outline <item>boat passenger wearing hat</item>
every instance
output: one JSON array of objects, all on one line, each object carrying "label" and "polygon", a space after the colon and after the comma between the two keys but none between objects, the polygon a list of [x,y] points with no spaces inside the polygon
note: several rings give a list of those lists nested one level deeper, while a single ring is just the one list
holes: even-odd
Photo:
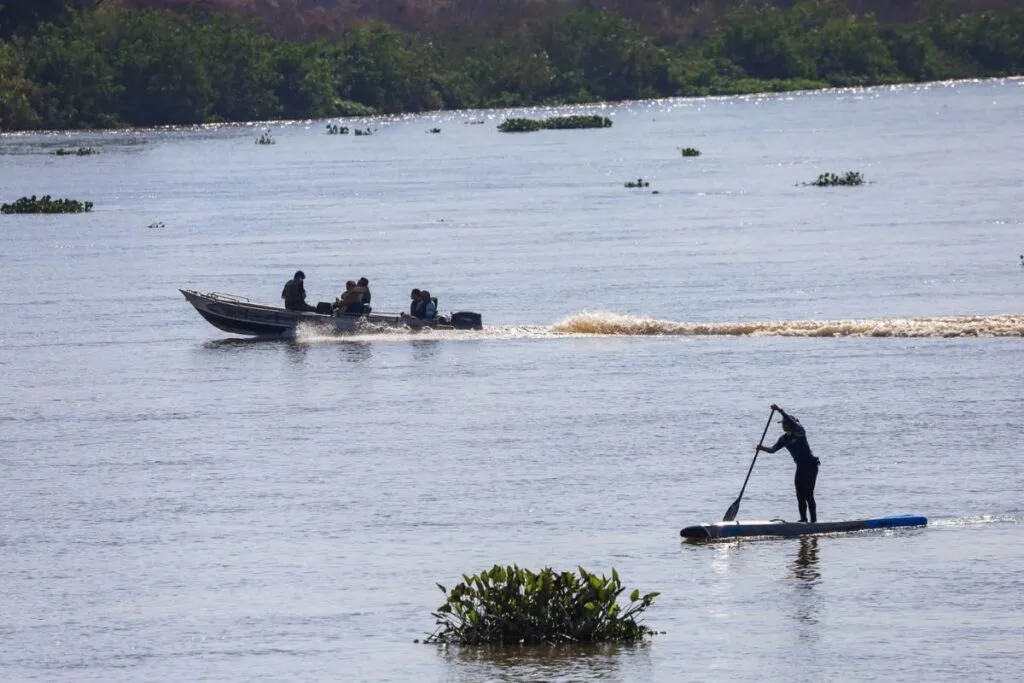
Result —
[{"label": "boat passenger wearing hat", "polygon": [[315,312],[317,308],[306,303],[306,293],[304,287],[304,280],[305,276],[303,271],[299,270],[295,274],[292,280],[289,280],[284,286],[280,297],[285,300],[285,309],[293,311],[310,311]]},{"label": "boat passenger wearing hat", "polygon": [[797,418],[790,415],[773,403],[771,409],[779,412],[782,417],[781,424],[784,432],[773,446],[769,447],[759,444],[756,449],[760,452],[774,453],[782,448],[787,448],[797,467],[794,480],[801,522],[808,522],[807,514],[809,511],[811,524],[816,522],[816,503],[814,497],[814,490],[820,462],[813,454],[808,443],[805,430]]}]

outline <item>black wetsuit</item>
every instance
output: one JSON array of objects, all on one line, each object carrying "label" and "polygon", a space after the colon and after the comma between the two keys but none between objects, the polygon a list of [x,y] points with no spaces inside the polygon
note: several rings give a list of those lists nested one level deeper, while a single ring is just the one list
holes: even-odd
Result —
[{"label": "black wetsuit", "polygon": [[797,467],[794,478],[794,482],[801,521],[808,521],[807,512],[810,512],[810,522],[816,522],[816,503],[814,497],[814,492],[820,461],[813,454],[810,448],[804,430],[784,433],[771,448],[767,448],[767,452],[773,453],[782,448],[787,448]]}]

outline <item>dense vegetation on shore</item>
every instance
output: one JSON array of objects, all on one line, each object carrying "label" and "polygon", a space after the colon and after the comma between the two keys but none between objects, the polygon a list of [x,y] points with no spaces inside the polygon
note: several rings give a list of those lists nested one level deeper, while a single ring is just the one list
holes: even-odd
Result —
[{"label": "dense vegetation on shore", "polygon": [[1024,74],[1024,8],[957,15],[940,3],[915,22],[882,26],[870,16],[854,16],[837,0],[802,0],[786,10],[770,4],[745,4],[728,12],[709,33],[698,39],[672,41],[646,33],[639,24],[613,12],[585,11],[499,30],[482,25],[471,29],[405,33],[380,21],[354,26],[337,38],[298,43],[271,36],[258,24],[231,15],[201,11],[129,10],[111,7],[69,9],[63,0],[33,0],[29,14],[12,14],[19,3],[0,3],[0,129],[109,127],[324,117],[447,109],[620,100],[683,95],[721,94]]}]

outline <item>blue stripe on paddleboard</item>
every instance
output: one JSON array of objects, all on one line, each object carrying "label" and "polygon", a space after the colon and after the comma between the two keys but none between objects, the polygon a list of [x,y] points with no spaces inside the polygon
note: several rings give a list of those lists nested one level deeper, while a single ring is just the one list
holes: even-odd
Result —
[{"label": "blue stripe on paddleboard", "polygon": [[866,528],[876,529],[877,528],[885,528],[909,526],[923,526],[927,525],[927,518],[923,516],[907,515],[896,516],[876,518],[865,520]]}]

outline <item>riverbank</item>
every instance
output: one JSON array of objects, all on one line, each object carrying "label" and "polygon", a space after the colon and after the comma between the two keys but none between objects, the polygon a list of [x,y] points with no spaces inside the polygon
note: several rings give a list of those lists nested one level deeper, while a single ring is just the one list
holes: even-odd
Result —
[{"label": "riverbank", "polygon": [[881,26],[871,17],[858,17],[827,3],[803,2],[790,9],[744,7],[728,13],[716,29],[699,41],[668,43],[645,33],[639,24],[610,12],[579,12],[496,36],[479,29],[435,34],[407,34],[380,22],[354,27],[334,42],[298,43],[277,38],[225,14],[102,9],[75,15],[62,26],[44,25],[32,33],[0,43],[0,130],[110,128],[274,120],[296,120],[447,110],[590,103],[684,96],[713,96],[1021,75],[1024,71],[1024,9],[957,15],[937,10],[915,23]]}]

